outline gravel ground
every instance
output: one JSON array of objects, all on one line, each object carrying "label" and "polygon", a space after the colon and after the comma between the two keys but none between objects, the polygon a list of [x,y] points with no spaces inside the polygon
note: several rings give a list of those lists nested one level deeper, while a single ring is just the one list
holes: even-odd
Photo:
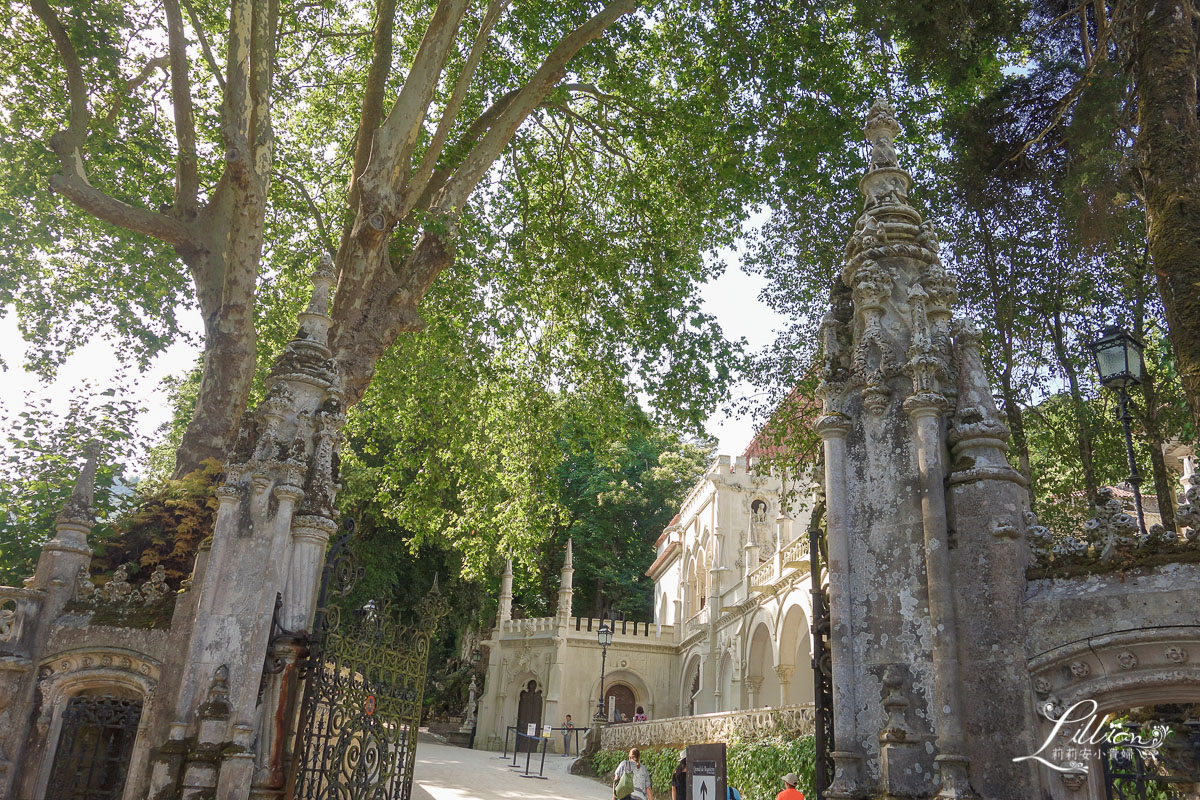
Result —
[{"label": "gravel ground", "polygon": [[[567,767],[574,759],[548,753],[545,758],[544,779],[519,777],[524,771],[525,757],[518,757],[519,769],[513,769],[511,756],[506,760],[501,758],[499,753],[466,749],[444,744],[426,734],[419,736],[414,775],[413,800],[496,800],[521,798],[525,800],[611,800],[611,789],[599,781],[568,774]],[[536,753],[530,762],[532,773],[537,774],[540,757]]]}]

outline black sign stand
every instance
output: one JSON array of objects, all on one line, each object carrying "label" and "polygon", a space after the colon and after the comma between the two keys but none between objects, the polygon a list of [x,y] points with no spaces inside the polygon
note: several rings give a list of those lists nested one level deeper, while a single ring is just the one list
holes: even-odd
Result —
[{"label": "black sign stand", "polygon": [[727,796],[726,755],[726,743],[689,745],[686,750],[688,780],[690,784],[690,800],[724,800]]}]

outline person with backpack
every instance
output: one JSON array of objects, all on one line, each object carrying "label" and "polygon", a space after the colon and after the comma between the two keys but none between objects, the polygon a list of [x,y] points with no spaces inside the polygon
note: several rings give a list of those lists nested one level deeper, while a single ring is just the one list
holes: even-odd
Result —
[{"label": "person with backpack", "polygon": [[628,758],[620,763],[614,773],[614,800],[653,800],[653,795],[649,771],[640,761],[640,752],[638,748],[633,748],[629,751]]}]

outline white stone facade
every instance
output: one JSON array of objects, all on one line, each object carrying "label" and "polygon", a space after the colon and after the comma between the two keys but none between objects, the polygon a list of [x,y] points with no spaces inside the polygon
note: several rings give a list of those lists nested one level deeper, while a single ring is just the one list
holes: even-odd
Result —
[{"label": "white stone facade", "polygon": [[[685,499],[679,513],[656,542],[656,558],[646,574],[654,580],[655,613],[652,621],[616,621],[614,637],[605,661],[605,695],[628,716],[639,705],[652,720],[711,713],[811,705],[814,694],[809,630],[811,611],[807,530],[810,508],[781,514],[781,482],[775,477],[754,474],[745,458],[718,457]],[[480,704],[476,747],[500,749],[518,723],[560,726],[569,712],[576,727],[587,727],[595,714],[600,694],[601,652],[596,633],[602,620],[570,615],[571,565],[565,565],[556,617],[511,620],[511,579],[507,572],[502,587],[499,624],[483,643],[489,654],[487,678]],[[533,720],[533,703],[521,714],[521,693],[540,693],[542,703]],[[561,736],[553,737],[554,747],[561,750]]]}]

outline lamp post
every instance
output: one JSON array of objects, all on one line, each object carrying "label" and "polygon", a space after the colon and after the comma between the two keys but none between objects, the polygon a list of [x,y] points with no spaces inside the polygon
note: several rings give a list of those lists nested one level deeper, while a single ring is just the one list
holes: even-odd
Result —
[{"label": "lamp post", "polygon": [[604,701],[604,685],[605,667],[607,647],[611,644],[613,637],[613,630],[608,627],[606,621],[602,621],[597,633],[597,640],[602,649],[602,665],[600,685],[600,698],[596,718],[599,719],[605,718]]},{"label": "lamp post", "polygon": [[1118,415],[1123,427],[1130,473],[1128,480],[1133,490],[1140,532],[1145,538],[1146,530],[1140,489],[1141,477],[1136,464],[1132,440],[1128,388],[1140,385],[1144,375],[1143,342],[1119,326],[1109,325],[1101,331],[1099,337],[1089,344],[1102,385],[1118,393]]}]

